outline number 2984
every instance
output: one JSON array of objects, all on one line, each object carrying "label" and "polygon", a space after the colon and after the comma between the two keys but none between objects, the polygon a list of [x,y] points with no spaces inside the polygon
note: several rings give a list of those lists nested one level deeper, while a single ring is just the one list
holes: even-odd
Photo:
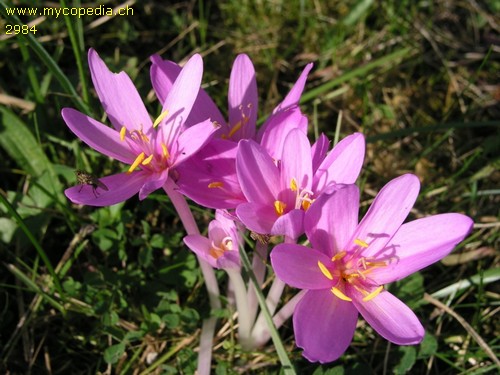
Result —
[{"label": "number 2984", "polygon": [[31,26],[27,25],[12,25],[8,24],[6,25],[5,26],[5,34],[8,35],[27,34],[31,33],[35,34],[37,30],[36,29],[36,25]]}]

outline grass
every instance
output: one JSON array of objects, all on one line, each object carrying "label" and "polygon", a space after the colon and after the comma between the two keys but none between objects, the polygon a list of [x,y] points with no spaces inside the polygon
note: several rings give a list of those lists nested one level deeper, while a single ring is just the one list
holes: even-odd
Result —
[{"label": "grass", "polygon": [[[164,5],[152,1],[130,2],[134,16],[36,19],[37,34],[0,38],[0,159],[0,241],[0,371],[7,373],[87,374],[194,373],[201,321],[210,311],[196,259],[182,245],[183,230],[167,199],[158,192],[140,204],[136,197],[122,204],[100,209],[72,206],[62,193],[64,188],[75,183],[73,169],[82,168],[100,176],[116,172],[120,166],[84,146],[69,132],[60,115],[62,107],[76,107],[100,120],[104,114],[91,85],[86,58],[87,48],[94,47],[114,71],[125,70],[132,77],[151,113],[160,113],[148,77],[149,56],[155,53],[180,62],[196,51],[204,55],[204,86],[224,112],[231,63],[238,53],[247,53],[255,63],[260,96],[259,117],[266,116],[281,99],[307,62],[316,64],[307,84],[302,106],[311,123],[311,137],[321,131],[333,138],[341,116],[340,136],[361,130],[368,139],[366,162],[359,183],[363,190],[364,208],[386,182],[404,172],[416,173],[422,181],[422,192],[410,217],[415,218],[446,212],[463,212],[475,220],[474,232],[444,261],[390,287],[420,318],[428,333],[422,345],[410,347],[391,346],[362,321],[345,356],[330,365],[309,364],[295,346],[290,322],[280,330],[280,337],[297,372],[316,374],[416,373],[423,374],[481,374],[496,369],[490,353],[499,354],[499,275],[499,105],[499,2],[435,1],[241,1],[208,2],[200,0]],[[272,343],[256,352],[244,352],[237,344],[231,310],[221,309],[212,365],[214,373],[280,373],[280,361]],[[211,217],[203,210],[196,210],[196,218],[202,229]],[[1,11],[0,27],[17,22]],[[446,287],[470,280],[467,286],[451,292]],[[29,2],[15,1],[1,4],[16,7]],[[104,1],[105,6],[120,6],[118,1]],[[37,6],[54,6],[42,0]],[[22,24],[35,18],[21,17]],[[287,289],[285,299],[295,292]],[[222,287],[226,278],[219,274]]]}]

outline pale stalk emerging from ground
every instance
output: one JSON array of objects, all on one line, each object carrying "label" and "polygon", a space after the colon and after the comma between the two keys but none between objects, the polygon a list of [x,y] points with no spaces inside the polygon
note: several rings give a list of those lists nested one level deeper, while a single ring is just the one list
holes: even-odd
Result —
[{"label": "pale stalk emerging from ground", "polygon": [[[185,198],[176,190],[174,182],[169,178],[164,186],[164,189],[176,210],[188,235],[195,235],[200,233],[190,209]],[[211,360],[213,340],[217,318],[212,316],[204,320],[200,340],[200,346],[198,360],[198,375],[210,374]],[[197,256],[201,271],[203,275],[209,298],[211,310],[221,309],[221,304],[219,298],[219,289],[215,275],[214,269],[204,260]]]}]

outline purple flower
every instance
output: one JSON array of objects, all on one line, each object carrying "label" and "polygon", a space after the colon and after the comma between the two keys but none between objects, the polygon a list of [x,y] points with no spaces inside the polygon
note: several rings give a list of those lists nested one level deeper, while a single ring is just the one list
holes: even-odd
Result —
[{"label": "purple flower", "polygon": [[242,240],[235,222],[229,218],[227,213],[217,210],[216,213],[216,218],[209,223],[208,232],[208,238],[200,235],[187,235],[184,239],[185,244],[197,255],[206,261],[214,268],[222,269],[241,268],[239,252],[238,247],[242,244]]},{"label": "purple flower", "polygon": [[384,285],[403,278],[443,258],[470,232],[473,222],[469,217],[456,213],[436,215],[402,224],[418,196],[419,182],[417,176],[406,174],[389,182],[379,193],[362,221],[358,225],[359,191],[355,185],[340,186],[335,192],[321,196],[305,215],[305,232],[313,248],[298,245],[284,244],[276,246],[271,253],[271,262],[277,276],[287,284],[307,291],[295,309],[293,321],[297,346],[304,349],[303,355],[311,361],[330,362],[340,357],[351,343],[359,313],[382,336],[395,344],[408,345],[420,343],[424,335],[424,330],[417,317],[406,305],[385,289]]},{"label": "purple flower", "polygon": [[345,138],[327,155],[323,153],[319,155],[319,150],[324,148],[317,145],[312,148],[306,135],[300,129],[294,129],[289,132],[283,144],[281,156],[276,160],[270,156],[262,146],[250,140],[240,141],[236,163],[237,175],[247,202],[239,205],[236,210],[236,214],[249,229],[258,233],[277,235],[283,234],[295,239],[303,233],[303,213],[308,210],[314,200],[329,186],[340,183],[349,184],[354,183],[358,176],[363,162],[365,148],[363,134],[357,133]]},{"label": "purple flower", "polygon": [[69,128],[82,140],[97,151],[130,165],[127,172],[101,178],[100,182],[106,186],[109,190],[99,189],[97,195],[94,187],[89,185],[72,187],[65,191],[66,196],[74,203],[98,206],[107,206],[126,200],[138,192],[141,200],[166,183],[171,170],[182,163],[200,149],[217,129],[211,121],[206,119],[187,128],[184,123],[192,108],[199,91],[203,69],[201,56],[195,54],[186,64],[171,87],[163,103],[162,112],[153,123],[131,80],[125,72],[112,73],[94,50],[90,48],[88,59],[94,86],[109,119],[115,130],[73,109],[67,108],[62,109],[62,115]]}]

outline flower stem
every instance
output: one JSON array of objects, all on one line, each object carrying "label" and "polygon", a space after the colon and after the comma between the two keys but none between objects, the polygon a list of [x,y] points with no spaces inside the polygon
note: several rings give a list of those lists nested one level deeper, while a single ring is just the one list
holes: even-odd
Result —
[{"label": "flower stem", "polygon": [[248,307],[247,292],[240,270],[232,269],[225,269],[232,283],[234,290],[238,315],[238,329],[239,341],[243,349],[247,350],[252,347],[251,336],[251,326],[254,321],[249,318],[250,312]]},{"label": "flower stem", "polygon": [[[252,269],[259,286],[263,284],[265,276],[266,270],[266,262],[268,251],[267,245],[257,241],[254,252],[252,262]],[[252,283],[249,283],[248,291],[247,295],[249,314],[249,321],[253,323],[257,314],[258,306],[258,302],[255,287]]]},{"label": "flower stem", "polygon": [[[216,323],[216,317],[212,316],[204,320],[200,340],[200,349],[198,359],[198,375],[206,375],[210,374],[212,349]],[[200,234],[199,230],[186,200],[176,189],[175,183],[169,177],[165,184],[164,188],[178,214],[187,234]],[[197,257],[205,282],[209,298],[211,310],[220,309],[221,305],[219,298],[220,294],[214,270],[206,261],[199,257]]]}]

